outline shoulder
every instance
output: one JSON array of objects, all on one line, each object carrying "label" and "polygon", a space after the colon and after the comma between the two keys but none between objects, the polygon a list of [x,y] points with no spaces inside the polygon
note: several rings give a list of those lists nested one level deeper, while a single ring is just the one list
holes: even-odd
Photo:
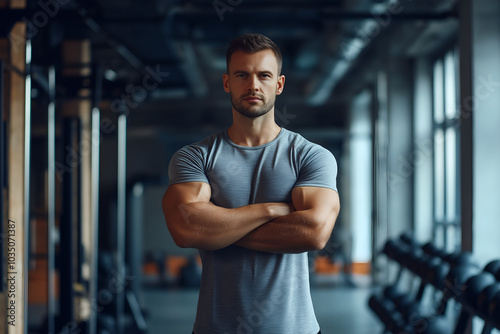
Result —
[{"label": "shoulder", "polygon": [[284,133],[283,135],[286,139],[290,145],[291,149],[297,154],[297,158],[302,160],[317,159],[325,159],[331,161],[335,161],[333,154],[329,150],[318,144],[310,141],[304,137],[300,134],[283,128]]},{"label": "shoulder", "polygon": [[170,180],[170,184],[199,181],[208,183],[208,180],[205,174],[205,171],[210,154],[214,149],[221,140],[221,134],[219,133],[207,137],[200,141],[183,147],[176,152],[172,157],[170,161],[168,172]]},{"label": "shoulder", "polygon": [[206,137],[200,141],[184,146],[175,152],[173,159],[182,157],[189,158],[201,158],[206,157],[207,153],[222,140],[222,132],[219,132]]}]

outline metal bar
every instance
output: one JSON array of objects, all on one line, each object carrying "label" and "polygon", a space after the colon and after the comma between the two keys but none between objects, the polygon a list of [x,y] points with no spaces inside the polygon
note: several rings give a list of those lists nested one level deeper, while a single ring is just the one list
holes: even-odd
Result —
[{"label": "metal bar", "polygon": [[[60,280],[60,310],[59,312],[61,329],[74,322],[74,298],[73,285],[74,281],[73,264],[74,248],[73,237],[75,221],[75,215],[76,209],[75,200],[78,190],[75,183],[75,175],[78,175],[77,166],[71,166],[63,176],[63,208],[62,217],[60,225],[60,250],[59,254],[60,260],[59,270]],[[65,149],[70,148],[72,152],[78,152],[77,143],[77,136],[79,132],[78,118],[73,117],[64,119],[63,141]]]},{"label": "metal bar", "polygon": [[126,297],[128,304],[129,305],[134,318],[138,329],[142,332],[147,332],[148,326],[147,328],[147,323],[141,311],[141,309],[138,301],[133,291],[130,290],[126,292]]},{"label": "metal bar", "polygon": [[48,77],[49,97],[50,101],[48,107],[48,195],[48,269],[48,334],[55,334],[56,299],[55,296],[55,242],[54,238],[55,232],[55,226],[56,196],[55,192],[56,168],[55,154],[56,146],[56,134],[55,97],[56,93],[55,88],[55,69],[52,65],[48,71]]},{"label": "metal bar", "polygon": [[422,281],[422,282],[419,287],[419,289],[418,291],[415,299],[418,301],[421,301],[427,284],[426,285],[425,281]]},{"label": "metal bar", "polygon": [[94,18],[90,16],[86,8],[85,8],[80,4],[76,1],[72,1],[68,3],[80,15],[84,22],[90,29],[104,37],[108,44],[112,47],[131,65],[135,68],[139,70],[144,71],[145,67],[141,60],[131,51],[121,43],[111,36],[111,34],[98,23]]},{"label": "metal bar", "polygon": [[[441,83],[442,87],[441,88],[443,92],[443,107],[443,114],[444,120],[442,124],[440,124],[443,134],[443,142],[442,146],[443,152],[443,213],[443,218],[446,222],[448,219],[448,214],[449,210],[448,205],[448,184],[449,184],[447,176],[448,166],[450,163],[447,158],[448,147],[447,142],[447,132],[448,128],[446,125],[446,100],[445,96],[446,92],[446,70],[445,59],[443,59],[442,74],[441,74],[443,79]],[[448,230],[447,225],[442,225],[443,241],[443,249],[448,252]]]},{"label": "metal bar", "polygon": [[[307,20],[327,19],[344,20],[362,20],[376,17],[386,12],[378,13],[367,11],[343,11],[331,6],[311,5],[304,4],[293,6],[267,6],[260,4],[252,8],[239,8],[238,11],[231,12],[225,18],[229,19],[234,16],[239,20],[243,16],[254,14],[261,14],[265,12],[272,14],[281,14],[276,18]],[[391,19],[402,20],[440,20],[457,17],[453,11],[430,12],[429,11],[416,11],[404,13],[389,13]],[[97,20],[108,23],[119,24],[141,24],[145,23],[149,24],[160,23],[165,20],[165,16],[156,16],[140,18],[134,17],[122,17],[105,19],[98,17],[93,17],[91,22],[86,22],[92,30],[100,29]],[[0,12],[0,22],[5,22],[2,30],[6,30],[16,22],[20,21],[24,18],[31,18],[42,9],[2,9]],[[213,6],[197,6],[190,8],[176,8],[176,14],[179,18],[196,20],[202,17],[218,19],[217,14]],[[53,19],[57,21],[65,21],[70,22],[80,17],[86,19],[90,19],[87,9],[78,4],[70,3],[75,10],[67,10],[61,9],[63,15],[57,15]],[[259,16],[255,16],[255,20],[259,21]]]},{"label": "metal bar", "polygon": [[[5,148],[5,143],[6,139],[5,134],[4,111],[3,107],[4,103],[4,97],[3,93],[4,89],[4,66],[3,61],[4,60],[0,59],[0,277],[4,277],[4,234],[4,191],[6,184],[6,178],[5,174],[6,172],[7,162]],[[4,282],[3,278],[1,283],[0,281],[0,292],[4,292]]]},{"label": "metal bar", "polygon": [[[247,15],[267,13],[274,16],[278,15],[277,19],[283,19],[288,21],[293,18],[296,21],[317,21],[318,19],[337,20],[359,20],[372,19],[386,14],[390,15],[390,19],[403,20],[442,20],[450,18],[456,18],[456,14],[450,11],[440,12],[431,12],[419,11],[404,13],[395,13],[393,14],[384,12],[378,13],[373,12],[351,11],[340,11],[337,9],[325,8],[321,6],[306,6],[282,7],[274,7],[242,8],[227,15],[224,19],[231,19],[240,20],[243,15],[246,22],[253,19]],[[203,17],[217,19],[213,7],[209,9],[199,8],[189,9],[181,9],[177,11],[176,15],[180,19],[196,21]],[[116,18],[106,19],[106,23],[115,24],[123,24],[160,23],[164,21],[164,16],[149,18]],[[255,21],[259,22],[259,16],[254,16]],[[304,11],[309,11],[308,15],[304,15]]]},{"label": "metal bar", "polygon": [[35,82],[50,96],[50,92],[49,83],[44,72],[44,68],[40,66],[34,65],[32,65],[31,72],[32,77],[32,81]]},{"label": "metal bar", "polygon": [[459,24],[460,76],[460,162],[459,166],[460,170],[460,183],[461,187],[460,198],[462,205],[460,205],[461,227],[461,242],[462,250],[467,251],[472,251],[473,247],[473,171],[473,125],[474,109],[473,111],[474,100],[472,68],[472,59],[474,59],[472,53],[473,47],[472,36],[473,32],[472,25],[472,0],[460,0],[459,3],[460,26]]},{"label": "metal bar", "polygon": [[23,311],[23,320],[24,332],[27,333],[28,329],[28,283],[29,253],[30,217],[30,183],[31,131],[31,68],[32,53],[31,40],[26,38],[26,72],[27,74],[25,80],[25,121],[24,144],[24,235],[24,270],[23,274],[24,290],[23,296],[24,304],[21,306]]},{"label": "metal bar", "polygon": [[[127,117],[125,114],[121,114],[118,118],[118,159],[117,182],[117,258],[117,267],[119,279],[121,283],[126,274],[125,269],[125,260],[126,228],[126,164],[127,158],[126,153]],[[117,333],[121,334],[124,333],[124,321],[125,299],[124,286],[120,286],[117,290],[117,317],[116,321],[117,327]]]},{"label": "metal bar", "polygon": [[90,314],[88,332],[90,334],[97,334],[97,307],[98,261],[98,248],[99,208],[99,181],[100,149],[100,111],[96,106],[92,110],[92,133],[91,142],[92,146],[91,153],[91,179],[92,183],[91,188],[92,197],[91,210],[91,231],[93,247],[92,249],[90,263],[90,269],[89,298],[91,302]]},{"label": "metal bar", "polygon": [[471,324],[473,315],[471,314],[462,306],[462,309],[456,322],[455,327],[453,334],[465,334],[470,332],[471,330]]},{"label": "metal bar", "polygon": [[492,324],[487,321],[486,320],[482,331],[481,334],[491,334],[492,332],[495,328]]},{"label": "metal bar", "polygon": [[90,235],[90,247],[91,247],[89,263],[90,267],[89,284],[89,290],[88,297],[92,306],[88,322],[89,324],[87,334],[93,334],[97,333],[97,318],[96,314],[98,307],[97,303],[98,301],[97,295],[98,283],[98,261],[99,211],[99,172],[100,140],[101,136],[100,127],[100,111],[98,107],[102,93],[102,66],[95,66],[92,70],[92,74],[94,85],[92,100],[91,119],[91,137],[90,186],[90,210],[91,210],[89,231]]}]

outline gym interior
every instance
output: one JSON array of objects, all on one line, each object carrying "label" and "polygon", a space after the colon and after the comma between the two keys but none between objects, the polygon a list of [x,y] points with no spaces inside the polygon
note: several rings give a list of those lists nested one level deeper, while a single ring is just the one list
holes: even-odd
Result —
[{"label": "gym interior", "polygon": [[[328,149],[337,159],[341,212],[325,249],[309,253],[311,295],[322,333],[355,334],[388,333],[500,333],[500,107],[500,2],[493,0],[290,0],[140,0],[0,0],[0,219],[0,277],[0,332],[10,334],[81,333],[98,334],[123,333],[179,334],[192,332],[200,282],[201,264],[197,249],[177,248],[166,226],[160,202],[169,182],[168,169],[170,158],[180,148],[231,126],[231,105],[222,85],[228,41],[239,35],[253,31],[268,36],[281,47],[286,85],[275,106],[276,123]],[[256,333],[265,316],[243,319],[247,324],[234,332]]]}]

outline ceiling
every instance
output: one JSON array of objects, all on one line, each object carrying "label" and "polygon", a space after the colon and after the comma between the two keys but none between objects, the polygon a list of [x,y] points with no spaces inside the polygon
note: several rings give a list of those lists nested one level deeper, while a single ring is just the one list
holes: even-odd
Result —
[{"label": "ceiling", "polygon": [[[275,0],[271,1],[257,0],[97,0],[91,1],[71,1],[52,20],[51,38],[90,38],[92,47],[92,61],[103,69],[103,99],[108,101],[107,108],[114,112],[122,110],[128,113],[131,130],[139,133],[144,130],[159,129],[181,132],[203,129],[209,131],[231,123],[229,99],[222,87],[222,75],[225,70],[225,53],[229,40],[248,31],[266,34],[279,45],[284,56],[283,73],[286,77],[285,91],[277,100],[277,122],[290,128],[320,128],[337,130],[340,134],[345,127],[347,110],[344,99],[332,93],[339,87],[357,82],[351,74],[362,71],[363,57],[375,48],[383,48],[389,45],[401,54],[411,52],[425,52],[426,48],[435,48],[448,34],[456,0],[402,0],[398,2],[379,0]],[[404,36],[398,37],[387,33],[391,30],[404,32]],[[155,72],[158,83],[147,81]]]}]

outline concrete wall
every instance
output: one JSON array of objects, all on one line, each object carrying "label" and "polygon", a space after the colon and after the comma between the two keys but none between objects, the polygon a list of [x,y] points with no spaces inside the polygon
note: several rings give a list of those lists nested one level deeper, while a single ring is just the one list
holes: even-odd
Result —
[{"label": "concrete wall", "polygon": [[500,191],[500,87],[500,19],[500,1],[476,0],[473,3],[473,92],[475,100],[475,108],[473,114],[473,135],[474,143],[473,150],[474,154],[473,169],[473,251],[476,256],[483,264],[492,259],[499,258],[500,250]]},{"label": "concrete wall", "polygon": [[414,168],[411,162],[412,145],[413,139],[412,135],[413,131],[412,121],[413,113],[412,103],[413,81],[413,73],[411,61],[403,59],[389,59],[387,68],[388,90],[388,130],[389,134],[388,153],[388,227],[389,239],[413,228],[413,188]]},{"label": "concrete wall", "polygon": [[347,167],[349,180],[348,185],[349,191],[346,197],[348,223],[352,236],[352,258],[353,262],[367,263],[371,261],[372,253],[371,249],[372,231],[372,189],[373,185],[372,176],[372,165],[373,161],[372,154],[371,115],[372,96],[370,91],[364,91],[354,99],[351,108],[349,131],[349,138],[346,143],[348,151],[348,157],[349,166]]},{"label": "concrete wall", "polygon": [[414,98],[413,128],[414,134],[413,148],[410,158],[411,164],[414,169],[414,211],[415,235],[418,240],[423,241],[429,241],[432,237],[433,213],[433,135],[432,130],[433,126],[432,107],[432,69],[428,60],[424,58],[420,58],[415,61],[414,71],[415,75]]}]

